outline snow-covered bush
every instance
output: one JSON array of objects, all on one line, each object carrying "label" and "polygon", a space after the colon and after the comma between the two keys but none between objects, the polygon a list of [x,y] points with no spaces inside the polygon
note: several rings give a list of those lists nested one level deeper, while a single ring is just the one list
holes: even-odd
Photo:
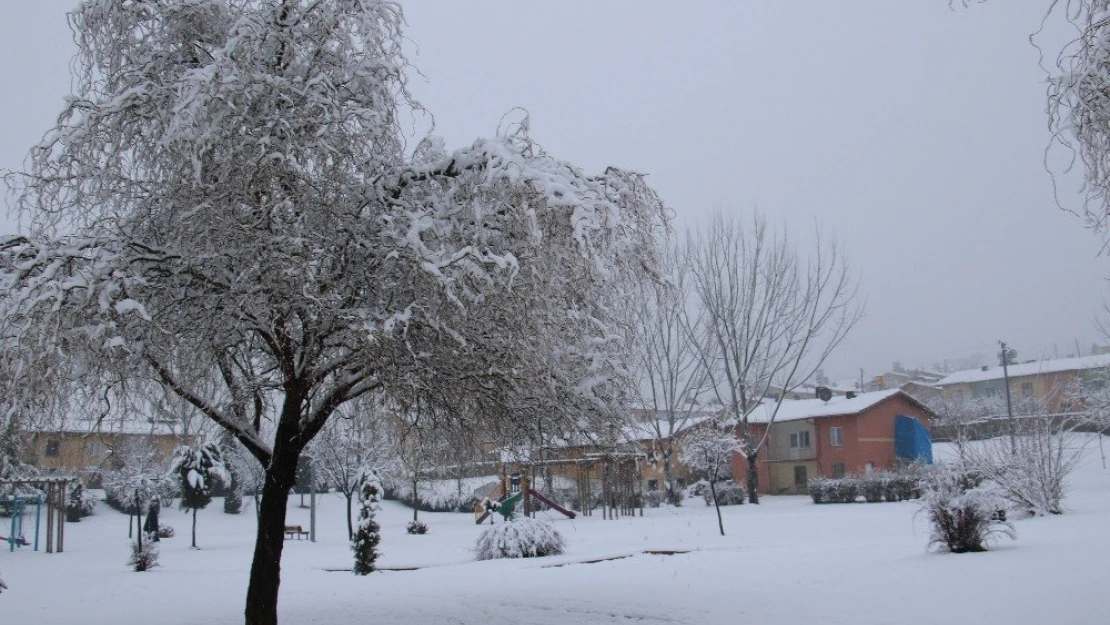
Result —
[{"label": "snow-covered bush", "polygon": [[813,478],[809,480],[808,485],[809,494],[815,503],[854,503],[859,496],[860,488],[859,481],[853,477],[844,477],[842,478]]},{"label": "snow-covered bush", "polygon": [[364,468],[359,474],[359,515],[357,527],[351,542],[354,558],[353,572],[357,575],[366,575],[374,571],[376,560],[379,555],[377,547],[380,542],[380,527],[374,519],[380,508],[379,498],[383,490],[381,479],[377,471],[371,468]]},{"label": "snow-covered bush", "polygon": [[498,523],[487,527],[478,538],[475,549],[478,560],[538,557],[562,554],[565,548],[565,541],[551,524],[542,520],[522,516],[503,523]]},{"label": "snow-covered bush", "polygon": [[1078,463],[1082,449],[1082,442],[1070,433],[1054,427],[1049,418],[1023,420],[1019,433],[1011,441],[1007,436],[966,445],[964,461],[967,466],[998,486],[1003,497],[1019,510],[1032,515],[1063,514],[1066,479]]},{"label": "snow-covered bush", "polygon": [[[743,485],[732,481],[724,481],[716,484],[717,503],[722,506],[735,505],[741,505],[745,503],[747,495],[747,491]],[[713,505],[712,494],[711,490],[706,487],[703,497],[706,505],[709,506]]]},{"label": "snow-covered bush", "polygon": [[407,533],[413,535],[422,535],[427,534],[429,530],[428,526],[425,522],[418,520],[412,520],[407,524],[406,529]]},{"label": "snow-covered bush", "polygon": [[395,499],[424,512],[470,512],[482,498],[478,493],[484,495],[497,480],[495,475],[461,479],[423,480],[418,483],[417,492],[414,497],[412,481],[398,480],[388,483],[384,499]]},{"label": "snow-covered bush", "polygon": [[96,497],[78,482],[69,492],[67,496],[66,507],[66,520],[69,522],[78,522],[83,518],[92,515],[95,509],[97,501]]},{"label": "snow-covered bush", "polygon": [[658,489],[653,491],[645,491],[643,494],[644,503],[647,507],[656,508],[660,507],[664,502],[666,498],[666,492]]},{"label": "snow-covered bush", "polygon": [[157,534],[159,538],[171,538],[175,535],[175,531],[173,527],[165,524],[161,524],[158,530],[158,534]]},{"label": "snow-covered bush", "polygon": [[887,475],[880,473],[873,474],[857,480],[858,488],[860,493],[866,502],[870,503],[883,502],[885,487],[887,480]]},{"label": "snow-covered bush", "polygon": [[158,565],[159,548],[156,542],[148,535],[145,541],[141,538],[131,543],[131,554],[127,564],[132,567],[134,571],[139,572],[146,571]]},{"label": "snow-covered bush", "polygon": [[938,466],[926,479],[922,507],[931,525],[930,545],[955,553],[986,551],[989,542],[1001,536],[1016,537],[1013,526],[1003,520],[1006,503],[994,484],[976,479],[957,467]]}]

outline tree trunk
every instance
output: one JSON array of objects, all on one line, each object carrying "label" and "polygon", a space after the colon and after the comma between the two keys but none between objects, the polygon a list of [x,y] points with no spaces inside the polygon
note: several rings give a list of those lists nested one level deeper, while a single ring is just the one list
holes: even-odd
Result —
[{"label": "tree trunk", "polygon": [[413,521],[418,521],[418,493],[417,495],[418,482],[415,477],[413,480],[413,493],[412,497],[413,513]]},{"label": "tree trunk", "polygon": [[672,455],[673,450],[669,443],[663,451],[663,456],[664,460],[663,467],[665,487],[666,500],[668,504],[675,503],[676,499],[675,490],[675,484],[673,478]]},{"label": "tree trunk", "polygon": [[755,504],[759,504],[758,495],[758,480],[757,457],[757,453],[752,454],[746,454],[748,467],[747,482],[748,495],[749,503]]},{"label": "tree trunk", "polygon": [[715,487],[715,481],[711,480],[709,484],[718,520],[719,528],[721,536],[725,536],[722,517]]},{"label": "tree trunk", "polygon": [[284,531],[289,495],[293,486],[298,454],[278,455],[276,452],[266,473],[259,510],[259,518],[255,548],[246,599],[245,620],[246,625],[277,625],[277,604],[280,582],[280,564],[284,541]]},{"label": "tree trunk", "polygon": [[352,517],[352,509],[353,493],[345,493],[346,501],[346,512],[348,535],[348,541],[352,540],[354,535]]},{"label": "tree trunk", "polygon": [[195,507],[192,511],[192,548],[197,549],[196,538],[196,522],[197,510]]}]

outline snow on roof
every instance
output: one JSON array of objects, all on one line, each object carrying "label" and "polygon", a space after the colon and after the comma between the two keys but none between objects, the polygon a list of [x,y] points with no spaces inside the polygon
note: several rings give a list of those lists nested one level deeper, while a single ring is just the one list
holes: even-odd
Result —
[{"label": "snow on roof", "polygon": [[[631,442],[654,439],[660,432],[665,438],[670,433],[668,420],[664,418],[654,419],[648,418],[635,421],[627,425],[622,432],[625,441]],[[678,434],[688,429],[713,418],[719,412],[696,411],[683,418],[676,418],[676,430],[673,434]]]},{"label": "snow on roof", "polygon": [[[896,394],[904,394],[899,388],[881,391],[861,393],[852,398],[844,396],[834,396],[827,402],[817,399],[793,400],[784,400],[774,416],[776,422],[822,417],[857,414]],[[775,402],[768,402],[761,405],[748,415],[749,421],[755,423],[767,423],[774,413]]]},{"label": "snow on roof", "polygon": [[90,433],[113,434],[175,435],[180,433],[181,425],[180,421],[145,417],[122,418],[108,418],[101,420],[93,418],[73,418],[53,423],[44,423],[35,430],[42,432],[62,432],[84,434]]},{"label": "snow on roof", "polygon": [[[1042,375],[1050,373],[1110,367],[1110,354],[1101,355],[1064,358],[1017,364],[1008,367],[1008,375],[1012,377]],[[961,383],[969,383],[1000,379],[1004,378],[1004,371],[1000,365],[987,367],[985,371],[981,368],[961,371],[954,373],[938,381],[935,385],[940,386]]]}]

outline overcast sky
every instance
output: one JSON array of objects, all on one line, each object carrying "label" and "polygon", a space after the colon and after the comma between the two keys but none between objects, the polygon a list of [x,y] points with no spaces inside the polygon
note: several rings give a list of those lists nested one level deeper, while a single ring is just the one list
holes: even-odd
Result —
[{"label": "overcast sky", "polygon": [[[404,3],[414,65],[422,71],[410,88],[434,116],[435,131],[455,147],[494,133],[502,116],[515,106],[530,111],[533,136],[548,152],[595,172],[611,164],[644,172],[674,211],[677,228],[699,227],[717,210],[746,215],[756,208],[803,238],[816,222],[843,242],[867,300],[867,314],[825,368],[835,378],[877,374],[896,362],[923,367],[979,353],[992,357],[1000,338],[1018,350],[1020,359],[1069,354],[1103,339],[1093,325],[1109,292],[1110,259],[1098,256],[1102,239],[1055,205],[1052,180],[1042,164],[1048,142],[1043,73],[1029,37],[1040,25],[1048,0],[1002,1],[951,10],[946,0],[848,0],[648,2],[562,0],[558,2],[422,0]],[[74,0],[6,1],[0,33],[0,169],[19,169],[27,149],[52,123],[69,88],[69,60],[74,50],[64,17]],[[1068,33],[1057,20],[1037,40],[1052,58]],[[1077,177],[1056,178],[1064,205],[1079,207]],[[19,228],[10,215],[2,231]]]}]

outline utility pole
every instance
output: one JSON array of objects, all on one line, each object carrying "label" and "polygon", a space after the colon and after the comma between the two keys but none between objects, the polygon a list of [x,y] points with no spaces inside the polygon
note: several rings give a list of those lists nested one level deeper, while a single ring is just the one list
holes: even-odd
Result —
[{"label": "utility pole", "polygon": [[1001,349],[1001,357],[1004,373],[1005,392],[1011,448],[1012,455],[1016,455],[1016,438],[1014,418],[1012,408],[1010,386],[1008,375],[1008,363],[1009,357],[1006,343],[1000,340],[999,342]]}]

